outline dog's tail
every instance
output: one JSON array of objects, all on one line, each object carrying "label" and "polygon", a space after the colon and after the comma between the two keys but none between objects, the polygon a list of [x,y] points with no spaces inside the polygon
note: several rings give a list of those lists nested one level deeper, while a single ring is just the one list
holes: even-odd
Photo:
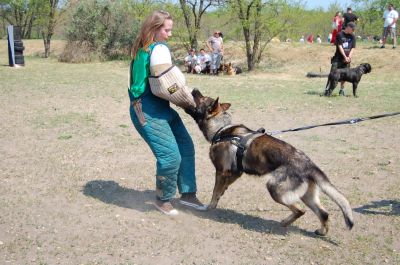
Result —
[{"label": "dog's tail", "polygon": [[343,194],[341,194],[322,171],[318,169],[318,173],[315,179],[315,180],[317,184],[325,194],[335,202],[340,208],[344,216],[345,222],[350,231],[351,230],[354,224],[353,216],[352,213],[352,209],[348,201]]}]

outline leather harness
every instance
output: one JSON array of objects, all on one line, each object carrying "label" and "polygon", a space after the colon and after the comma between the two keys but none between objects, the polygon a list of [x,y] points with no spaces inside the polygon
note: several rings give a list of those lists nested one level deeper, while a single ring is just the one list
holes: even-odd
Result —
[{"label": "leather harness", "polygon": [[[240,135],[234,135],[230,134],[222,135],[222,132],[226,129],[232,127],[231,125],[228,127],[223,127],[218,130],[211,141],[212,145],[216,144],[220,142],[229,141],[229,142],[237,147],[236,153],[236,157],[237,167],[239,171],[244,171],[243,164],[242,162],[245,150],[248,148],[248,144],[249,140],[254,139],[261,136],[265,134],[265,130],[264,128],[260,128],[256,131],[254,131],[250,130],[250,132],[244,136]],[[240,127],[247,128],[242,125],[237,126]]]}]

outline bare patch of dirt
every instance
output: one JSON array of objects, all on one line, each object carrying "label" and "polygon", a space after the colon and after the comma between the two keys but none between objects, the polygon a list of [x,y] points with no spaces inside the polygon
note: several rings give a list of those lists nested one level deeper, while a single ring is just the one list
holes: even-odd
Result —
[{"label": "bare patch of dirt", "polygon": [[[326,127],[276,136],[302,150],[327,173],[331,180],[349,200],[354,210],[355,226],[352,231],[347,231],[340,209],[323,194],[322,203],[330,213],[331,229],[327,237],[318,237],[313,232],[320,223],[310,211],[288,228],[283,228],[278,224],[290,211],[272,201],[265,187],[267,177],[253,177],[245,175],[232,185],[221,199],[217,209],[202,213],[180,209],[180,215],[172,219],[161,214],[152,206],[155,196],[155,160],[149,149],[131,124],[128,111],[129,103],[126,91],[128,64],[120,62],[95,63],[74,65],[34,57],[26,59],[26,68],[0,67],[0,106],[2,110],[0,136],[0,264],[400,264],[400,200],[399,196],[400,116],[350,125]],[[305,79],[306,72],[315,71],[316,61],[328,70],[328,58],[334,50],[329,46],[293,46],[273,44],[269,51],[272,59],[267,71],[230,77],[187,76],[189,84],[198,87],[206,94],[232,104],[231,111],[235,121],[256,129],[262,126],[269,131],[399,110],[400,95],[397,63],[390,56],[398,57],[400,52],[362,47],[357,52],[355,62],[373,62],[373,72],[364,77],[359,87],[359,97],[319,97],[326,79]],[[209,146],[190,117],[178,109],[195,143],[199,198],[206,203],[210,200],[214,183],[214,169],[208,157]],[[6,51],[0,51],[0,59],[6,62]]]}]

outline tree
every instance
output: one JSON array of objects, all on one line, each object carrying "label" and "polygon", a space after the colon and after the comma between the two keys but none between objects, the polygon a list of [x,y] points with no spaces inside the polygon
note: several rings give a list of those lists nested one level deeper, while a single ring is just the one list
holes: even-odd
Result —
[{"label": "tree", "polygon": [[219,0],[179,0],[180,4],[183,14],[187,30],[188,30],[190,46],[196,49],[198,48],[198,33],[201,27],[201,20],[203,16],[207,9],[208,9],[212,6],[218,6],[223,1]]},{"label": "tree", "polygon": [[36,18],[37,18],[38,8],[40,4],[40,1],[34,0],[0,0],[0,16],[4,19],[10,24],[19,27],[21,31],[21,38],[31,38],[32,29]]},{"label": "tree", "polygon": [[262,58],[263,52],[270,41],[280,33],[284,31],[287,25],[290,21],[290,8],[285,1],[267,1],[263,2],[262,0],[230,0],[229,3],[233,14],[239,18],[245,42],[245,47],[248,67],[248,71],[252,71]]},{"label": "tree", "polygon": [[44,57],[48,58],[50,54],[50,49],[51,39],[54,33],[54,29],[57,22],[56,17],[56,16],[58,12],[58,8],[59,0],[46,0],[43,2],[42,9],[44,11],[44,15],[42,18],[43,23],[41,32],[45,50]]}]

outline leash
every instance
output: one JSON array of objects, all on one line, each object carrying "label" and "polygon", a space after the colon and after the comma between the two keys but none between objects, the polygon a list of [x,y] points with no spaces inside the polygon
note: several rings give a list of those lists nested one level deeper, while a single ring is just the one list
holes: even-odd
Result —
[{"label": "leash", "polygon": [[265,133],[271,136],[287,132],[300,131],[314,128],[318,127],[329,126],[347,124],[353,124],[364,121],[369,120],[398,115],[400,114],[400,112],[391,112],[393,113],[389,113],[378,115],[360,118],[356,118],[340,121],[327,123],[315,125],[312,125],[301,127],[290,129],[267,132]]}]

